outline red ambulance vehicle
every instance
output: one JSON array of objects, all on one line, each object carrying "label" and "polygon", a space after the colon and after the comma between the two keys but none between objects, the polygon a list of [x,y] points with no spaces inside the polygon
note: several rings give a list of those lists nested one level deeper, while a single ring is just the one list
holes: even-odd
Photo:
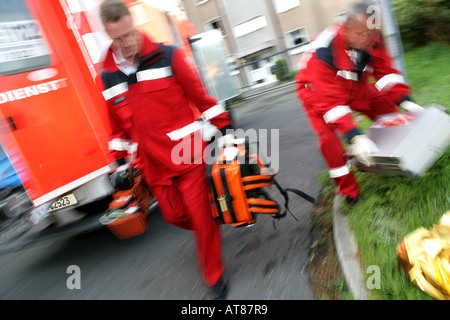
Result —
[{"label": "red ambulance vehicle", "polygon": [[[3,248],[12,247],[33,230],[40,231],[28,238],[34,241],[44,234],[43,238],[47,237],[45,226],[55,224],[64,228],[50,228],[66,235],[72,225],[75,233],[100,226],[97,215],[87,214],[90,206],[109,200],[113,190],[108,176],[114,164],[108,152],[109,130],[104,101],[99,88],[95,83],[103,53],[109,44],[98,17],[98,7],[102,0],[0,0],[0,141],[22,183],[33,209],[22,216],[0,224],[0,232],[3,237]],[[148,33],[156,41],[184,46],[187,38],[195,32],[188,22],[170,17],[167,13],[137,1],[126,1],[139,28]]]}]

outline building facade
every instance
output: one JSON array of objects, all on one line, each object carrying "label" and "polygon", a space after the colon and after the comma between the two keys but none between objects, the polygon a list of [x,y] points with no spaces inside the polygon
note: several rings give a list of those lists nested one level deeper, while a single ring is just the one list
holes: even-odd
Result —
[{"label": "building facade", "polygon": [[242,87],[253,87],[279,81],[273,71],[280,67],[276,65],[281,59],[289,72],[296,71],[301,55],[305,50],[305,44],[321,31],[338,20],[345,11],[347,6],[356,0],[215,0],[182,0],[187,17],[194,25],[198,34],[213,29],[219,29],[224,37],[229,54],[228,60],[238,76]]}]

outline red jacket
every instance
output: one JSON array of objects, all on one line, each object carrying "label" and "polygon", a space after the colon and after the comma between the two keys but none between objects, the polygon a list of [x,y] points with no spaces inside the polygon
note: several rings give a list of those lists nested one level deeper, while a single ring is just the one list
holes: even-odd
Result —
[{"label": "red jacket", "polygon": [[216,99],[208,95],[196,72],[188,64],[183,55],[182,51],[176,48],[152,42],[142,33],[143,41],[139,56],[139,64],[137,72],[128,76],[118,69],[113,57],[112,50],[108,50],[101,76],[104,87],[103,94],[107,104],[110,121],[112,129],[110,147],[116,159],[120,159],[126,155],[126,148],[129,142],[137,143],[140,162],[147,183],[151,186],[168,184],[169,179],[178,176],[191,169],[193,165],[199,165],[188,161],[179,164],[179,159],[172,160],[172,152],[179,149],[179,143],[193,138],[194,134],[199,135],[199,123],[195,118],[192,105],[198,108],[209,121],[219,129],[231,124],[228,112],[217,103]]},{"label": "red jacket", "polygon": [[351,102],[359,95],[363,86],[367,85],[369,75],[373,76],[376,81],[375,85],[377,89],[386,93],[397,105],[408,98],[410,91],[409,86],[404,83],[403,75],[393,67],[394,63],[387,51],[380,32],[376,29],[371,36],[371,45],[365,50],[359,50],[360,59],[358,65],[354,64],[347,53],[342,36],[343,26],[328,29],[319,34],[311,43],[312,49],[305,53],[302,62],[301,70],[296,77],[298,86],[297,93],[304,100],[305,88],[314,96],[314,103],[306,106],[315,110],[310,110],[323,118],[327,124],[332,122],[340,132],[346,133],[356,127],[350,109]]}]

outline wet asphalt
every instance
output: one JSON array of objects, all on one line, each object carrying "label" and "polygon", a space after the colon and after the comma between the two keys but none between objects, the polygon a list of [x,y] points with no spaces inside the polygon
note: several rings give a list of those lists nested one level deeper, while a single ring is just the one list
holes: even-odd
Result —
[{"label": "wet asphalt", "polygon": [[[0,255],[0,299],[92,299],[123,300],[127,299],[184,300],[202,300],[210,297],[197,268],[194,245],[191,233],[169,225],[163,219],[157,209],[151,214],[148,229],[144,234],[134,238],[122,240],[117,239],[106,229],[65,238],[45,241],[25,248],[17,252]],[[228,225],[222,225],[223,245],[223,256],[226,267],[225,275],[228,282],[228,300],[312,300],[313,291],[308,272],[308,256],[310,219],[309,214],[312,204],[292,194],[290,205],[294,218],[289,214],[283,219],[275,221],[269,216],[259,216],[254,226],[247,228],[233,228]],[[236,127],[243,129],[241,134],[257,134],[260,145],[256,150],[261,150],[277,172],[276,179],[282,186],[299,189],[313,196],[317,196],[321,190],[316,177],[326,167],[318,152],[316,137],[312,132],[296,97],[293,85],[249,99],[231,108],[231,113]],[[72,270],[70,266],[78,266],[80,288],[70,288]],[[280,203],[284,203],[275,188],[268,190]]]}]

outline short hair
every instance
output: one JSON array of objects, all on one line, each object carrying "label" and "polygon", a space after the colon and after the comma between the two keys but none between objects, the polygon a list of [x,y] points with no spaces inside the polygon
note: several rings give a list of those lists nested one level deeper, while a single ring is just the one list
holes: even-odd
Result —
[{"label": "short hair", "polygon": [[122,0],[106,0],[101,3],[100,8],[100,16],[102,23],[111,22],[117,22],[122,17],[126,15],[131,15],[131,14],[128,8]]},{"label": "short hair", "polygon": [[371,6],[379,6],[377,3],[371,0],[360,0],[350,5],[348,10],[346,14],[346,23],[356,20],[358,20],[361,16],[367,19],[371,16],[373,12],[369,10]]}]

